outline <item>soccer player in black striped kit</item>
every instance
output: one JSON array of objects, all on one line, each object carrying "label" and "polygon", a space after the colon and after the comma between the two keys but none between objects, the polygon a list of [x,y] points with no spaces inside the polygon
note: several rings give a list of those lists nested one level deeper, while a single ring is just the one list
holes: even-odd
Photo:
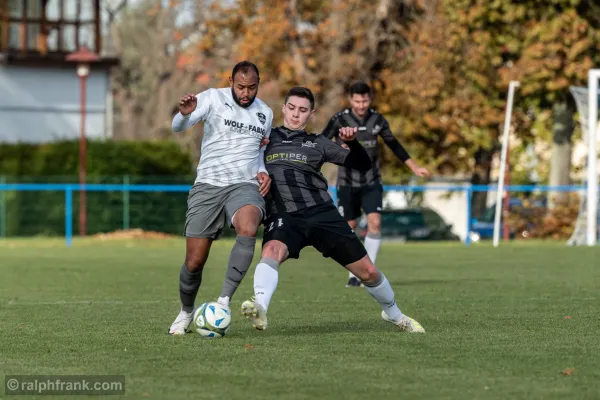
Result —
[{"label": "soccer player in black striped kit", "polygon": [[[381,232],[382,188],[378,157],[379,153],[378,136],[381,136],[385,143],[401,161],[405,163],[417,177],[430,177],[427,169],[420,166],[410,158],[409,154],[393,135],[386,119],[381,114],[370,108],[372,97],[371,87],[363,82],[356,82],[349,89],[349,100],[351,107],[335,114],[321,134],[341,144],[338,133],[342,127],[352,127],[357,129],[357,139],[366,150],[372,163],[372,168],[366,171],[360,171],[342,166],[338,169],[337,187],[338,207],[339,212],[348,222],[353,230],[357,228],[357,221],[363,210],[366,215],[368,226],[364,244],[371,260],[375,263],[381,240]],[[350,271],[347,287],[356,287],[361,286],[360,280]]]},{"label": "soccer player in black striped kit", "polygon": [[329,185],[319,169],[326,162],[364,171],[372,168],[368,154],[355,138],[357,129],[348,127],[340,129],[338,134],[349,149],[344,148],[321,135],[307,133],[305,129],[314,112],[314,96],[308,88],[294,87],[288,93],[283,106],[284,126],[272,129],[268,144],[265,151],[265,166],[272,180],[271,187],[272,203],[265,222],[261,259],[255,270],[254,281],[254,298],[243,302],[241,311],[259,331],[267,328],[267,309],[278,284],[279,266],[289,258],[297,258],[304,247],[313,246],[325,257],[331,258],[361,279],[367,291],[381,306],[383,319],[398,326],[402,331],[422,333],[424,329],[417,321],[403,314],[396,304],[394,292],[384,274],[375,267],[368,256],[364,246],[337,210],[327,190]]}]

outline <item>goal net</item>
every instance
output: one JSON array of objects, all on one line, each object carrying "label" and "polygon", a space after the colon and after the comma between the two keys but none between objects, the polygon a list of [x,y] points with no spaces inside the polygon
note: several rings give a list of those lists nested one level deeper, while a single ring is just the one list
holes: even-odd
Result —
[{"label": "goal net", "polygon": [[590,70],[588,87],[571,87],[570,91],[575,100],[576,104],[587,154],[585,159],[582,183],[585,189],[580,198],[580,207],[574,231],[567,243],[570,246],[586,245],[593,246],[599,237],[598,228],[600,224],[598,187],[600,183],[598,177],[599,171],[597,150],[600,128],[598,124],[598,108],[600,97],[600,90],[598,90],[598,81],[600,77],[600,70]]}]

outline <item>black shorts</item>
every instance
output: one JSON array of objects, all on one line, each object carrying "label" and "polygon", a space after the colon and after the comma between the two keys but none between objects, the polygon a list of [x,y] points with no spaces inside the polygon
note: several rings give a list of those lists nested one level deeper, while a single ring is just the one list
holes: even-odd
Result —
[{"label": "black shorts", "polygon": [[338,207],[339,211],[346,221],[355,220],[361,216],[361,207],[365,214],[376,213],[380,213],[382,209],[383,186],[378,184],[360,187],[343,186],[337,187]]},{"label": "black shorts", "polygon": [[367,253],[362,243],[348,224],[341,216],[333,204],[330,203],[309,208],[299,215],[293,215],[285,213],[276,213],[269,215],[264,224],[263,246],[271,240],[281,241],[287,246],[290,258],[299,258],[299,253],[304,247],[313,246],[325,257],[330,257],[344,267],[363,258]]}]

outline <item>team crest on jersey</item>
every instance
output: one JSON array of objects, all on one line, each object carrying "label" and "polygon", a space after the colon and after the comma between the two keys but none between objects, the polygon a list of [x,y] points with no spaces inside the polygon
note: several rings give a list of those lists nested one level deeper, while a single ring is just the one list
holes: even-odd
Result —
[{"label": "team crest on jersey", "polygon": [[257,115],[260,121],[264,126],[266,122],[266,116],[262,113],[258,112]]},{"label": "team crest on jersey", "polygon": [[308,141],[302,143],[302,147],[307,147],[312,148],[316,147],[316,142]]},{"label": "team crest on jersey", "polygon": [[381,126],[376,124],[373,129],[372,132],[375,135],[379,133],[382,128]]}]

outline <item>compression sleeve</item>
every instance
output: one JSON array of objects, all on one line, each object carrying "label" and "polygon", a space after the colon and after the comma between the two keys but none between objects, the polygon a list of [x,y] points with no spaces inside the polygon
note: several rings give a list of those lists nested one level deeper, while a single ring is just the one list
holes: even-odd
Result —
[{"label": "compression sleeve", "polygon": [[345,159],[343,164],[345,167],[354,169],[363,172],[365,172],[372,168],[372,163],[370,159],[368,154],[362,145],[356,140],[353,140],[349,142],[344,142],[349,146],[350,151]]}]

